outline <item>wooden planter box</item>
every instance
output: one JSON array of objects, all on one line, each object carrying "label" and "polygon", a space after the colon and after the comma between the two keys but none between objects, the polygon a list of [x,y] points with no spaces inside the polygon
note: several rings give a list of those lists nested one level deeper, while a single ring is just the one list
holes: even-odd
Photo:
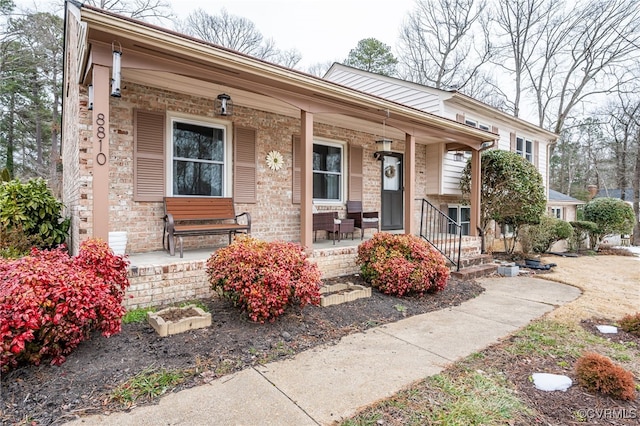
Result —
[{"label": "wooden planter box", "polygon": [[180,308],[174,307],[161,310],[157,312],[147,312],[147,319],[149,323],[161,337],[179,333],[194,329],[207,327],[211,325],[211,314],[193,305]]}]

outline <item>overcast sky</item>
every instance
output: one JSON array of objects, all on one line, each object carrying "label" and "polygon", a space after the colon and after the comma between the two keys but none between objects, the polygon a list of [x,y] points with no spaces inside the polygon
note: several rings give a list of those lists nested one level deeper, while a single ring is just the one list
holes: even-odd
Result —
[{"label": "overcast sky", "polygon": [[171,0],[175,12],[183,16],[198,8],[202,8],[210,14],[218,14],[223,7],[231,14],[241,16],[253,21],[259,31],[267,38],[274,38],[277,48],[284,50],[295,48],[302,53],[301,65],[306,66],[314,63],[345,59],[350,51],[361,39],[373,37],[393,47],[397,44],[399,30],[406,15],[414,6],[416,0],[396,0],[392,1],[372,0],[220,0],[216,1],[198,0]]},{"label": "overcast sky", "polygon": [[[183,19],[192,11],[200,7],[211,15],[219,14],[224,7],[230,14],[247,18],[252,21],[265,38],[273,38],[277,48],[282,50],[297,49],[303,55],[298,67],[303,69],[312,64],[344,60],[361,39],[373,37],[392,47],[396,46],[401,25],[408,12],[414,8],[416,0],[394,0],[390,1],[376,0],[169,0],[175,13]],[[35,7],[42,11],[60,10],[65,0],[14,0],[18,6]]]}]

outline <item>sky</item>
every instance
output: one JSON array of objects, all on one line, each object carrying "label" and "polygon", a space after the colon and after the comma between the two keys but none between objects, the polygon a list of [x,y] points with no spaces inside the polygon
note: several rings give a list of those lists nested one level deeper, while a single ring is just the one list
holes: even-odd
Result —
[{"label": "sky", "polygon": [[[297,49],[303,56],[298,68],[304,69],[313,64],[337,61],[343,61],[361,39],[373,37],[392,47],[398,45],[398,35],[404,19],[415,6],[416,0],[395,0],[391,1],[375,0],[168,0],[179,17],[184,18],[193,10],[201,8],[211,15],[217,15],[224,7],[230,14],[243,17],[252,21],[265,38],[272,38],[277,48],[281,50]],[[36,4],[39,10],[48,11],[55,6],[60,10],[64,0],[13,0],[18,6],[32,7]]]},{"label": "sky", "polygon": [[344,60],[361,39],[373,37],[392,47],[397,45],[398,35],[403,21],[408,13],[414,6],[416,0],[395,0],[390,2],[379,0],[220,0],[216,1],[198,0],[170,0],[176,13],[183,17],[197,8],[203,8],[208,14],[217,15],[224,7],[230,14],[244,17],[252,21],[265,38],[273,38],[277,48],[282,50],[297,49],[302,55],[301,66],[305,67],[315,63]]}]

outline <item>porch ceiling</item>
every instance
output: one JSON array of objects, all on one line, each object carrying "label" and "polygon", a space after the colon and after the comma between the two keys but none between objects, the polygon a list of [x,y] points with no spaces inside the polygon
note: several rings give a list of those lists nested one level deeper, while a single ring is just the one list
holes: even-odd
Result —
[{"label": "porch ceiling", "polygon": [[380,134],[383,120],[389,114],[386,124],[389,137],[404,138],[405,133],[413,135],[418,143],[457,143],[478,149],[483,142],[496,140],[497,135],[339,85],[317,77],[269,63],[192,38],[88,6],[81,6],[81,20],[87,24],[87,48],[82,58],[85,64],[83,83],[88,83],[92,64],[111,66],[111,49],[114,39],[123,49],[122,63],[123,79],[197,95],[214,97],[223,90],[234,89],[232,95],[236,104],[250,106],[299,117],[301,110],[313,113],[317,121]]}]

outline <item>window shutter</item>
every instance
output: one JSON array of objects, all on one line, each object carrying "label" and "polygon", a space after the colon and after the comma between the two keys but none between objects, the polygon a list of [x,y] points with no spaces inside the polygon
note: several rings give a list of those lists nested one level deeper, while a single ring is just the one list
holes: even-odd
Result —
[{"label": "window shutter", "polygon": [[292,204],[301,204],[301,161],[300,154],[301,156],[301,151],[300,147],[301,139],[299,135],[293,135],[292,138],[293,167],[292,184]]},{"label": "window shutter", "polygon": [[536,168],[539,166],[539,141],[534,141],[533,146],[533,161]]},{"label": "window shutter", "polygon": [[237,126],[234,129],[234,191],[233,189],[234,202],[241,203],[256,203],[257,181],[257,160],[256,137],[256,130]]},{"label": "window shutter", "polygon": [[491,131],[492,133],[499,134],[499,128],[496,126],[492,126]]},{"label": "window shutter", "polygon": [[465,121],[465,115],[460,113],[457,113],[456,116],[456,121],[460,123],[464,123]]},{"label": "window shutter", "polygon": [[516,152],[516,136],[515,132],[511,132],[513,133],[510,133],[510,151],[512,152]]},{"label": "window shutter", "polygon": [[134,201],[162,201],[165,194],[165,113],[134,110]]},{"label": "window shutter", "polygon": [[363,147],[359,146],[350,145],[349,158],[349,188],[348,201],[363,201]]}]

